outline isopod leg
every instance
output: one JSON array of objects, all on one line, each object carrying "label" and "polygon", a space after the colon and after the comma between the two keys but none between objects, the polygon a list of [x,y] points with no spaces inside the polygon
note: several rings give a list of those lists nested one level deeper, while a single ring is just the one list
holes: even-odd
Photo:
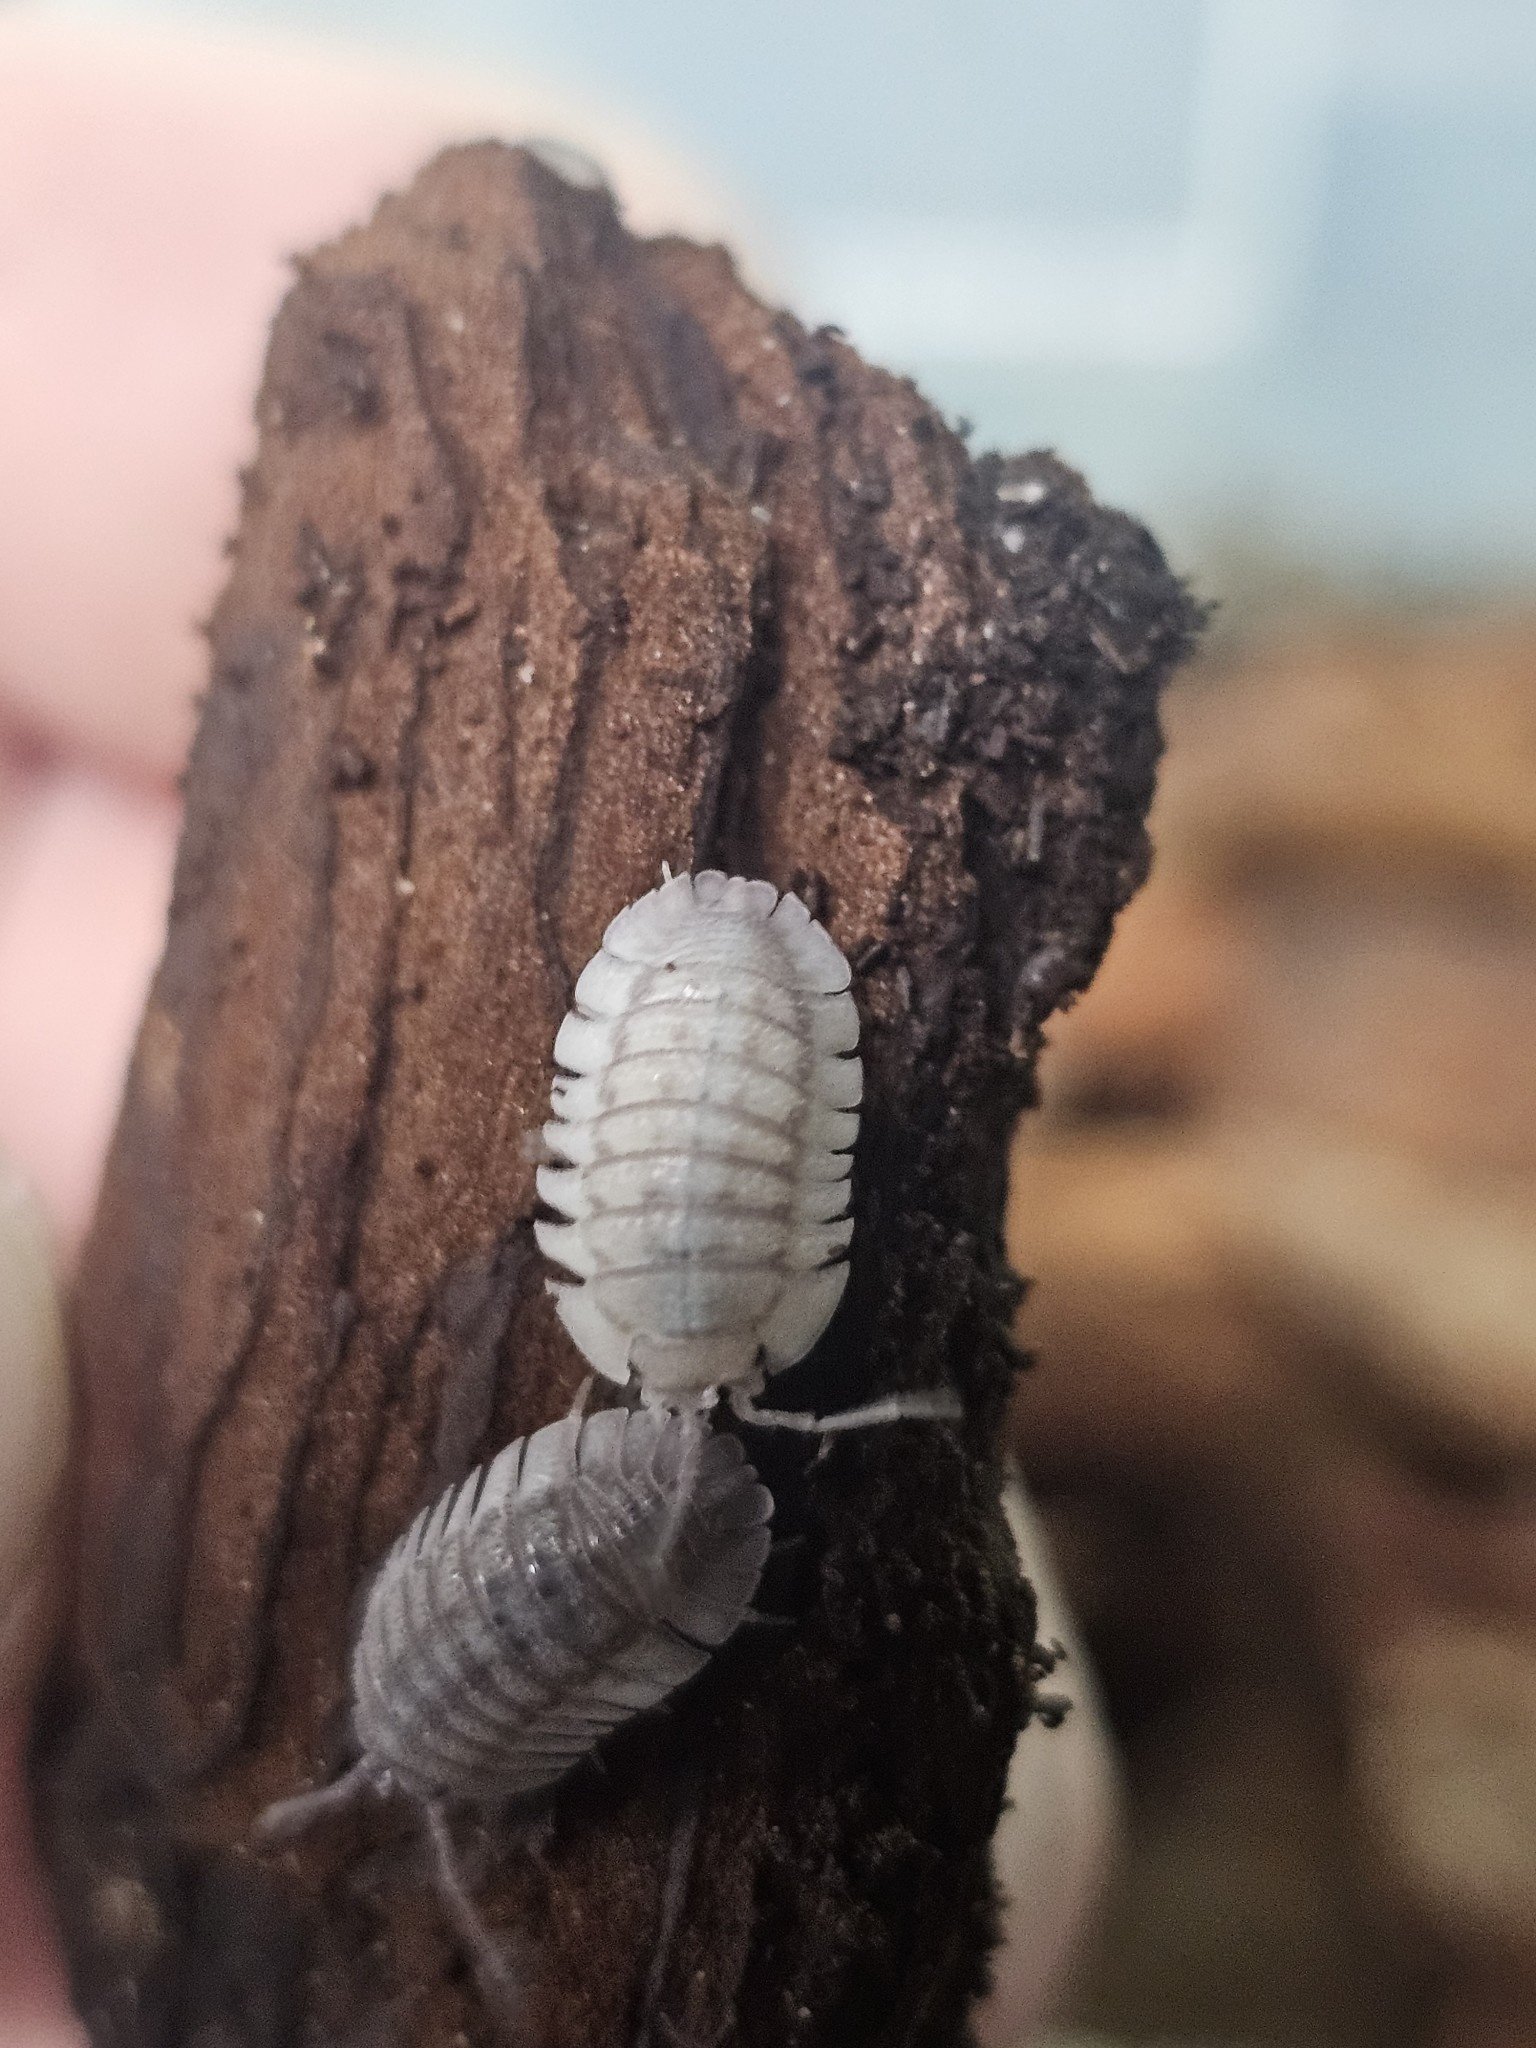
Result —
[{"label": "isopod leg", "polygon": [[566,1419],[580,1418],[585,1414],[595,1383],[596,1374],[589,1372],[584,1377],[574,1397]]},{"label": "isopod leg", "polygon": [[663,1559],[670,1559],[677,1543],[692,1502],[705,1439],[702,1425],[698,1425],[686,1440],[658,1547],[658,1555]]},{"label": "isopod leg", "polygon": [[893,1394],[872,1402],[828,1416],[760,1407],[747,1395],[733,1392],[729,1401],[739,1420],[751,1426],[787,1428],[809,1434],[823,1435],[906,1420],[959,1421],[964,1413],[958,1396],[947,1390],[920,1390]]},{"label": "isopod leg", "polygon": [[659,2008],[691,1879],[700,1817],[700,1784],[696,1775],[685,1778],[681,1806],[672,1826],[661,1891],[657,1930],[634,2039],[636,2048],[653,2048],[656,2029],[675,2032]]},{"label": "isopod leg", "polygon": [[340,1777],[328,1785],[272,1803],[257,1818],[253,1831],[258,1838],[269,1841],[287,1840],[302,1832],[323,1815],[348,1805],[373,1782],[373,1767],[366,1757],[360,1759]]},{"label": "isopod leg", "polygon": [[523,1990],[506,1956],[494,1940],[463,1879],[443,1806],[435,1801],[424,1805],[426,1830],[433,1852],[436,1886],[443,1909],[470,1960],[478,1988],[508,2043],[522,2042],[523,2032],[519,2019],[525,2002]]}]

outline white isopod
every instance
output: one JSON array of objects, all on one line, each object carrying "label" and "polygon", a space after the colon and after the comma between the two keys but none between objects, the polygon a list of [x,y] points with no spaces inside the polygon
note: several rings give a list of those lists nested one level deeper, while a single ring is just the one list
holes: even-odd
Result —
[{"label": "white isopod", "polygon": [[828,1419],[754,1406],[767,1377],[804,1357],[829,1323],[848,1278],[850,1167],[863,1085],[849,962],[800,901],[765,882],[709,871],[671,878],[616,916],[575,986],[575,1005],[555,1039],[556,1079],[544,1143],[557,1162],[540,1168],[539,1195],[564,1221],[536,1224],[541,1249],[576,1279],[551,1283],[561,1320],[593,1368],[622,1386],[636,1380],[644,1402],[672,1407],[707,1407],[723,1386],[743,1419],[822,1431],[914,1416],[956,1416],[952,1394],[898,1394]]},{"label": "white isopod", "polygon": [[422,1512],[385,1557],[367,1596],[351,1666],[352,1722],[360,1757],[334,1784],[269,1806],[257,1826],[267,1838],[286,1836],[364,1792],[399,1792],[422,1806],[437,1855],[439,1883],[459,1930],[497,1991],[510,1996],[509,1976],[480,1924],[454,1862],[445,1814],[450,1807],[497,1808],[549,1788],[622,1722],[656,1705],[699,1671],[746,1617],[768,1552],[772,1500],[734,1439],[695,1415],[640,1409],[571,1415],[513,1443]]}]

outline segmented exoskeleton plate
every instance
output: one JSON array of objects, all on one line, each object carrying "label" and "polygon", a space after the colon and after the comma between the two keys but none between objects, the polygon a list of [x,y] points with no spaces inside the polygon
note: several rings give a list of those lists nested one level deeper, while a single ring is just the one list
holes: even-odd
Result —
[{"label": "segmented exoskeleton plate", "polygon": [[698,1671],[740,1623],[753,1597],[768,1549],[772,1502],[733,1439],[691,1416],[608,1410],[582,1421],[574,1416],[517,1441],[420,1516],[388,1555],[371,1589],[353,1658],[354,1724],[361,1751],[402,1790],[421,1800],[490,1804],[537,1790],[559,1778],[619,1722],[652,1706]]},{"label": "segmented exoskeleton plate", "polygon": [[539,1194],[567,1221],[537,1225],[540,1246],[578,1280],[553,1284],[560,1316],[591,1365],[622,1385],[634,1374],[648,1399],[678,1400],[724,1386],[749,1394],[809,1350],[835,1310],[847,1277],[850,1150],[857,1134],[862,1082],[848,961],[795,896],[780,896],[771,884],[712,872],[674,877],[617,915],[576,985],[575,1006],[556,1038],[555,1120],[545,1127],[546,1145],[561,1163],[540,1169]]}]

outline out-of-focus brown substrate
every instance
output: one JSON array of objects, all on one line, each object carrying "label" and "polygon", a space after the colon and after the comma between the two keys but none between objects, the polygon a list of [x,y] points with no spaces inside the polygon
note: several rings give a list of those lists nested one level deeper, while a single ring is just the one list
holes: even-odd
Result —
[{"label": "out-of-focus brown substrate", "polygon": [[1016,1440],[1057,1532],[1105,1674],[1130,1767],[1131,1852],[1084,2017],[1126,2034],[1507,2048],[1536,2038],[1536,1061],[1536,625],[1357,623],[1213,655],[1170,700],[1170,753],[1154,819],[1159,864],[1089,997],[1051,1036],[1044,1120],[1020,1130],[1009,1238],[1020,1269],[1040,1276],[1019,1324],[1046,1364],[1019,1389]]},{"label": "out-of-focus brown substrate", "polygon": [[369,1809],[276,1852],[252,1844],[255,1814],[344,1761],[346,1652],[370,1566],[426,1498],[496,1446],[562,1411],[584,1368],[552,1315],[533,1241],[531,1137],[546,1114],[555,1028],[607,920],[672,865],[741,869],[801,891],[854,961],[867,1073],[850,1289],[827,1339],[775,1397],[832,1408],[897,1385],[954,1384],[968,1405],[965,1431],[912,1425],[841,1442],[818,1464],[798,1441],[753,1440],[793,1549],[767,1589],[794,1624],[733,1643],[697,1686],[561,1789],[541,1855],[465,1820],[462,1846],[484,1916],[524,1984],[519,2040],[583,2048],[671,2043],[930,2048],[959,2040],[994,1929],[987,1854],[1013,1738],[1034,1703],[1033,1613],[1000,1520],[995,1436],[1013,1374],[1005,1333],[1015,1296],[999,1236],[1006,1143],[1049,1012],[1085,983],[1144,864],[1161,680],[1193,636],[1194,610],[1148,537],[1049,457],[976,461],[911,388],[752,299],[721,252],[628,237],[603,193],[567,187],[531,156],[488,146],[445,156],[363,228],[307,261],[275,327],[230,585],[213,620],[213,678],[193,758],[168,947],[149,1006],[84,1273],[75,1331],[87,1398],[81,1600],[38,1768],[80,2005],[98,2043],[465,2044],[496,2034],[430,1888],[410,1813]]}]

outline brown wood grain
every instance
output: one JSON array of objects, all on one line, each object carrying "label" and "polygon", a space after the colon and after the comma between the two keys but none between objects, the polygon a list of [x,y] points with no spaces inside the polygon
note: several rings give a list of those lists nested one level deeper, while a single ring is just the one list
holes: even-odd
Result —
[{"label": "brown wood grain", "polygon": [[998,1237],[1006,1145],[1048,1014],[1086,981],[1145,860],[1160,681],[1191,640],[1196,612],[1149,539],[1050,457],[978,461],[909,386],[753,299],[720,252],[629,237],[604,194],[567,187],[532,156],[487,145],[443,156],[367,225],[306,261],[275,326],[229,585],[217,610],[166,952],[149,1004],[81,1284],[74,1336],[86,1402],[79,1609],[38,1743],[39,1789],[80,2004],[101,2044],[477,2043],[500,2039],[442,1916],[409,1810],[371,1806],[279,1851],[252,1843],[253,1816],[346,1760],[345,1664],[359,1593],[388,1542],[446,1479],[565,1406],[583,1370],[545,1295],[528,1140],[546,1115],[554,1031],[608,917],[672,866],[720,864],[800,889],[854,961],[867,1067],[851,1285],[832,1330],[773,1397],[826,1409],[900,1385],[955,1384],[968,1404],[964,1432],[913,1424],[839,1441],[822,1460],[796,1438],[753,1437],[788,1545],[766,1589],[791,1626],[747,1632],[684,1695],[560,1789],[536,1856],[506,1827],[462,1823],[478,1896],[526,1988],[513,2037],[550,2048],[934,2046],[958,2040],[994,1929],[987,1853],[1012,1742],[1034,1702],[1033,1610],[1000,1521],[994,1437],[1014,1365],[1004,1334],[1015,1292]]}]

